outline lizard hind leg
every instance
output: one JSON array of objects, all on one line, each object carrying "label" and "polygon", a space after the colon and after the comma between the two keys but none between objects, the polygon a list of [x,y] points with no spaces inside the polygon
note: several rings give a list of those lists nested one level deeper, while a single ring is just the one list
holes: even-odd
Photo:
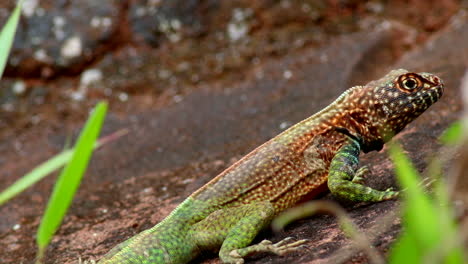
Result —
[{"label": "lizard hind leg", "polygon": [[261,201],[234,207],[224,208],[214,212],[205,219],[195,225],[191,233],[198,246],[202,249],[207,249],[216,250],[220,248],[219,253],[220,258],[223,263],[236,264],[240,264],[244,263],[244,257],[259,252],[271,252],[277,254],[283,254],[292,250],[299,244],[291,243],[289,239],[279,243],[274,244],[269,241],[265,240],[256,245],[249,246],[250,244],[260,231],[269,225],[274,215],[274,209],[272,204],[267,201]]}]

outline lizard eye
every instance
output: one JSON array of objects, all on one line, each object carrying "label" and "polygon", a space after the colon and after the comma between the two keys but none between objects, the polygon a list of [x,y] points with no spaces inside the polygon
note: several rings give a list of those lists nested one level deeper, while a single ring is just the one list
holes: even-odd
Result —
[{"label": "lizard eye", "polygon": [[399,81],[399,85],[398,85],[400,89],[405,90],[409,92],[411,92],[421,87],[422,83],[421,79],[416,76],[413,74],[409,75],[407,75],[401,76]]},{"label": "lizard eye", "polygon": [[416,88],[417,86],[417,81],[413,78],[408,78],[403,81],[403,86],[405,89],[412,90]]}]

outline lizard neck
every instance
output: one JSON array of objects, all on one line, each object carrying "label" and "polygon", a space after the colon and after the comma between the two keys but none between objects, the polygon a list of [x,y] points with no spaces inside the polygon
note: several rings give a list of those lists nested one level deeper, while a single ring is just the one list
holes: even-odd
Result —
[{"label": "lizard neck", "polygon": [[319,133],[325,133],[328,131],[335,130],[344,134],[358,141],[364,153],[375,150],[381,150],[385,141],[380,135],[375,120],[380,120],[376,113],[371,106],[364,106],[368,104],[363,103],[367,97],[365,87],[360,86],[356,86],[347,90],[331,104],[316,114],[308,118],[296,125],[301,131],[306,131],[311,135],[315,135]]}]

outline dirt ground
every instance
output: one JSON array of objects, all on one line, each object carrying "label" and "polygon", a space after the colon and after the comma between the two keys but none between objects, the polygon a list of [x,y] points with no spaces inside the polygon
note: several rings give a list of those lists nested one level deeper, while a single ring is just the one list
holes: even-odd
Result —
[{"label": "dirt ground", "polygon": [[[79,259],[98,259],[116,244],[152,226],[161,220],[187,196],[251,150],[290,126],[325,107],[347,88],[378,78],[391,69],[399,68],[436,73],[446,82],[446,89],[443,98],[396,137],[421,173],[426,173],[428,157],[449,155],[449,150],[438,143],[438,137],[449,125],[460,117],[462,110],[460,83],[468,67],[468,5],[466,1],[285,1],[217,1],[211,0],[145,1],[141,0],[113,1],[64,1],[41,1],[30,13],[24,12],[11,58],[0,86],[0,191],[44,160],[61,151],[67,140],[76,136],[93,106],[100,100],[108,100],[110,107],[101,136],[123,129],[130,132],[96,151],[71,208],[47,251],[46,263],[77,263]],[[319,215],[293,223],[282,233],[262,232],[257,240],[265,238],[276,241],[288,236],[310,239],[307,250],[281,257],[263,254],[249,258],[246,263],[368,263],[367,259],[340,230],[334,218],[326,215]],[[0,263],[33,263],[36,251],[35,234],[55,180],[54,174],[35,185],[0,208]],[[345,204],[345,210],[384,256],[400,232],[400,218],[385,220],[385,216],[398,211],[399,201],[389,201],[376,204]],[[397,186],[385,148],[362,156],[361,163],[370,166],[373,175],[366,180],[369,185],[379,189]],[[463,199],[457,200],[457,217],[461,220],[467,217],[468,207]],[[207,253],[192,263],[220,263],[216,255]],[[0,3],[0,21],[4,22],[5,10],[11,10],[14,1]],[[468,190],[457,189],[460,198]],[[447,163],[444,170],[448,173],[452,163]],[[322,199],[335,200],[330,194]]]}]

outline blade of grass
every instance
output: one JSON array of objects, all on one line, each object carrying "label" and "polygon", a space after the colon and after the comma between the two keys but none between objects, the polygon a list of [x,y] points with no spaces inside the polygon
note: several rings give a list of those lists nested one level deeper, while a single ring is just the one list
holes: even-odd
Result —
[{"label": "blade of grass", "polygon": [[[45,177],[51,173],[65,165],[69,161],[72,156],[74,149],[68,149],[54,156],[48,160],[36,167],[31,171],[23,176],[10,186],[0,193],[0,206],[2,205],[15,196],[31,186]],[[111,141],[124,135],[129,132],[127,129],[123,129],[102,138],[94,145],[94,149],[96,149]]]},{"label": "blade of grass", "polygon": [[419,174],[401,148],[395,144],[390,144],[389,153],[392,160],[395,165],[395,171],[402,188],[407,188],[403,194],[403,214],[406,221],[404,223],[409,233],[414,236],[408,239],[418,242],[414,246],[415,251],[419,251],[421,249],[428,248],[435,244],[440,238],[440,234],[438,231],[438,221],[435,210],[431,204],[429,197],[425,194],[419,183]]},{"label": "blade of grass", "polygon": [[460,143],[461,140],[463,136],[463,125],[461,121],[460,120],[451,124],[444,132],[440,137],[440,141],[446,145],[452,146]]},{"label": "blade of grass", "polygon": [[447,203],[446,193],[440,190],[446,188],[440,180],[436,185],[441,199],[434,199],[423,190],[419,183],[419,174],[401,148],[394,144],[390,144],[390,156],[393,161],[398,179],[402,187],[406,189],[403,194],[403,225],[405,232],[391,251],[389,263],[399,263],[403,260],[407,261],[409,259],[411,263],[436,263],[459,264],[463,263],[463,256],[461,248],[456,245],[457,240],[455,232],[455,226],[451,216],[450,210],[439,202]]},{"label": "blade of grass", "polygon": [[17,26],[19,20],[22,3],[22,0],[20,0],[17,5],[13,12],[2,29],[0,33],[0,47],[1,45],[0,52],[0,79],[3,73],[7,60],[14,38]]},{"label": "blade of grass", "polygon": [[87,167],[94,146],[103,122],[107,108],[107,103],[101,101],[95,108],[92,115],[88,120],[78,139],[70,161],[62,171],[55,185],[44,215],[40,224],[36,239],[38,246],[37,263],[41,263],[47,246],[56,230],[57,230],[66,212],[72,201],[74,195],[81,181],[83,175]]},{"label": "blade of grass", "polygon": [[388,263],[392,264],[405,263],[420,263],[421,258],[421,254],[420,250],[415,247],[417,244],[414,238],[414,234],[411,233],[405,230],[391,248],[391,252]]}]

